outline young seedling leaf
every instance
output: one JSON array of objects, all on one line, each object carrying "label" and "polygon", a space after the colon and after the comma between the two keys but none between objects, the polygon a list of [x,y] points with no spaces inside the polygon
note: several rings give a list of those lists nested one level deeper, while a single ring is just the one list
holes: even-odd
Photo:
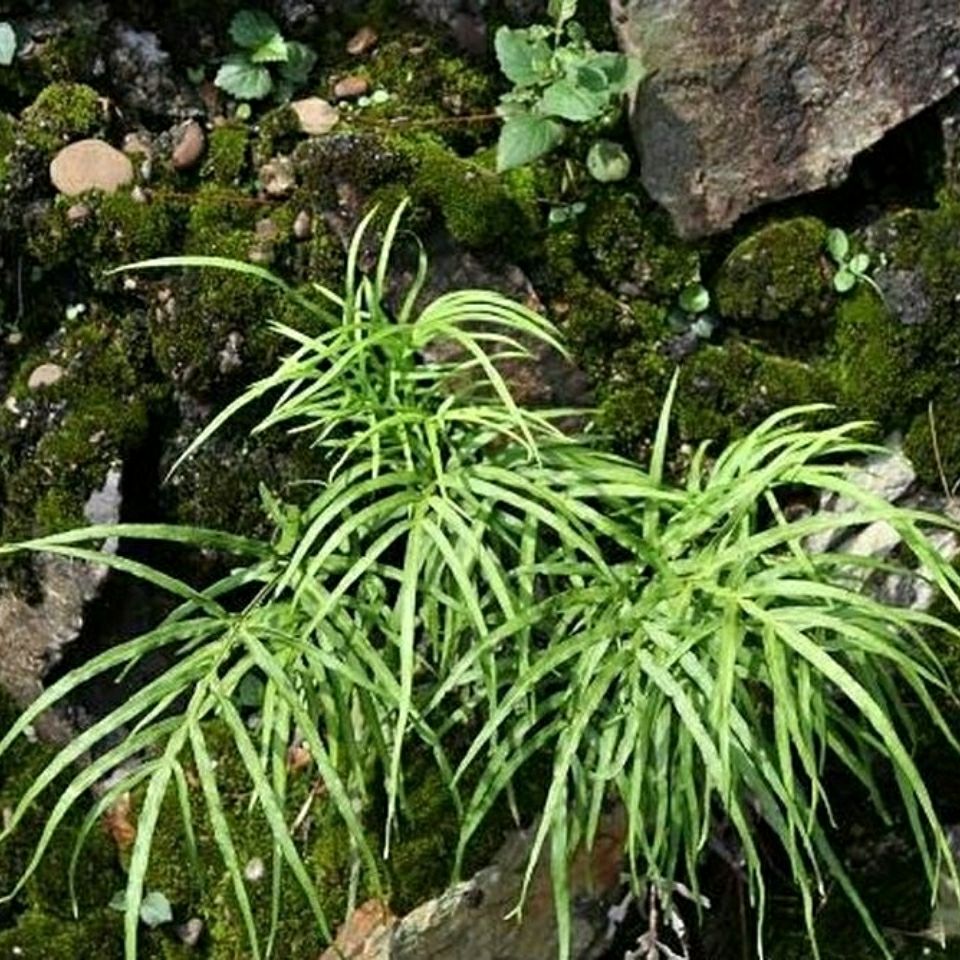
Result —
[{"label": "young seedling leaf", "polygon": [[563,140],[565,131],[563,125],[548,118],[529,115],[510,118],[502,128],[498,144],[497,159],[498,171],[502,172],[533,162],[551,151]]},{"label": "young seedling leaf", "polygon": [[214,83],[229,94],[241,100],[256,100],[268,95],[274,86],[267,66],[252,63],[245,54],[234,54],[229,57],[219,70]]},{"label": "young seedling leaf", "polygon": [[857,281],[857,277],[848,267],[843,267],[835,273],[833,281],[835,290],[840,293],[845,293],[850,291],[855,285]]},{"label": "young seedling leaf", "polygon": [[710,295],[708,290],[700,283],[690,283],[682,291],[680,295],[679,302],[681,307],[686,313],[693,314],[699,314],[705,312],[708,308],[710,304]]},{"label": "young seedling leaf", "polygon": [[238,46],[250,50],[258,50],[271,42],[275,38],[282,39],[280,31],[274,20],[265,12],[258,10],[241,10],[234,17],[230,26],[230,37]]},{"label": "young seedling leaf", "polygon": [[164,924],[172,922],[173,916],[170,902],[162,892],[156,891],[151,891],[143,898],[140,908],[140,919],[148,927],[153,929]]},{"label": "young seedling leaf", "polygon": [[540,101],[539,110],[546,115],[561,118],[574,122],[585,122],[598,118],[603,112],[607,103],[606,94],[598,95],[580,87],[570,80],[559,80],[547,87]]},{"label": "young seedling leaf", "polygon": [[849,254],[849,239],[845,231],[839,228],[832,228],[827,235],[827,248],[832,257],[838,264],[843,262]]},{"label": "young seedling leaf", "polygon": [[544,54],[548,60],[550,54],[549,47],[542,41],[530,41],[525,31],[512,29],[504,26],[497,31],[495,38],[495,50],[500,67],[505,76],[517,87],[526,87],[535,84],[540,78],[540,73],[536,66],[543,61]]}]

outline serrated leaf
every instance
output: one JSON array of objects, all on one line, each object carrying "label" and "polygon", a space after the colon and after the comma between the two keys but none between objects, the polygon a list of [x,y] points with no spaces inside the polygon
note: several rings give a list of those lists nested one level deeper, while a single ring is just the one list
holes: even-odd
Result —
[{"label": "serrated leaf", "polygon": [[833,280],[835,290],[840,293],[845,293],[850,291],[855,285],[857,281],[856,275],[846,268],[842,268],[835,273]]},{"label": "serrated leaf", "polygon": [[169,901],[163,893],[158,891],[153,891],[146,894],[141,903],[140,910],[140,919],[148,927],[153,929],[166,923],[172,922],[173,918],[172,909]]},{"label": "serrated leaf", "polygon": [[683,288],[679,298],[680,307],[688,314],[699,314],[707,310],[710,304],[710,293],[701,283],[692,283]]},{"label": "serrated leaf", "polygon": [[832,257],[839,263],[846,259],[849,252],[849,240],[846,232],[839,228],[832,228],[827,235],[827,248]]},{"label": "serrated leaf", "polygon": [[256,50],[271,42],[274,37],[278,37],[282,40],[281,32],[275,21],[265,11],[255,10],[241,10],[232,19],[229,32],[232,40],[239,46],[251,50]]},{"label": "serrated leaf", "polygon": [[562,124],[548,118],[530,115],[510,118],[502,127],[497,150],[497,169],[501,172],[528,164],[550,152],[563,140],[565,129]]},{"label": "serrated leaf", "polygon": [[4,66],[8,66],[12,64],[16,52],[17,44],[16,34],[12,25],[8,22],[0,22],[0,65]]},{"label": "serrated leaf", "polygon": [[259,99],[270,93],[273,83],[267,66],[252,63],[245,54],[234,54],[221,66],[215,78],[215,85],[240,100],[252,100]]},{"label": "serrated leaf", "polygon": [[606,73],[599,67],[590,63],[586,63],[577,67],[575,74],[576,84],[580,87],[592,93],[605,94],[609,91],[609,81]]},{"label": "serrated leaf", "polygon": [[288,45],[282,36],[278,33],[252,51],[249,59],[254,63],[272,63],[287,62],[289,54]]},{"label": "serrated leaf", "polygon": [[603,111],[607,103],[607,97],[597,95],[580,87],[568,80],[561,80],[552,84],[545,90],[540,102],[540,110],[544,115],[558,117],[575,122],[584,122],[597,118]]},{"label": "serrated leaf", "polygon": [[863,274],[868,270],[870,263],[870,258],[868,254],[864,253],[860,253],[851,258],[847,267],[855,274]]},{"label": "serrated leaf", "polygon": [[606,140],[598,140],[591,147],[587,156],[587,167],[591,176],[598,181],[605,183],[621,181],[628,176],[631,166],[631,159],[626,150],[618,143]]},{"label": "serrated leaf", "polygon": [[294,88],[302,86],[306,83],[313,68],[317,61],[317,54],[305,44],[294,41],[286,43],[288,55],[287,60],[280,69],[280,73],[283,80]]},{"label": "serrated leaf", "polygon": [[543,40],[531,39],[527,31],[512,29],[506,26],[499,28],[495,36],[495,50],[501,70],[506,77],[518,87],[531,86],[541,79],[541,71],[545,56],[548,63],[550,55],[550,49]]}]

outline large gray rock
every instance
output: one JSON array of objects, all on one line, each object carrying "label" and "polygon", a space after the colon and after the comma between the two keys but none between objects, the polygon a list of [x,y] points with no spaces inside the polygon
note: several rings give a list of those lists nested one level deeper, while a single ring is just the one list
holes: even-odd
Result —
[{"label": "large gray rock", "polygon": [[654,74],[642,87],[633,108],[634,133],[642,158],[642,178],[649,193],[670,211],[680,232],[686,236],[706,235],[730,227],[742,214],[770,202],[842,182],[855,155],[878,141],[887,131],[960,87],[960,2],[952,0],[610,0],[623,49],[639,55]]}]

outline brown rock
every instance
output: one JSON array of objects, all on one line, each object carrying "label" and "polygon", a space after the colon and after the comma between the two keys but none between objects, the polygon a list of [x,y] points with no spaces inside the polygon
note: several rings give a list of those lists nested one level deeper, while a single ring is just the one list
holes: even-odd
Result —
[{"label": "brown rock", "polygon": [[328,133],[337,123],[339,119],[339,111],[323,98],[311,97],[292,102],[290,106],[297,115],[300,123],[301,130],[308,135],[320,135]]},{"label": "brown rock", "polygon": [[348,42],[346,48],[348,53],[355,56],[360,56],[368,52],[374,48],[378,41],[378,35],[372,27],[365,26],[360,28]]},{"label": "brown rock", "polygon": [[941,100],[960,85],[960,4],[955,0],[898,0],[894,5],[866,0],[611,0],[611,6],[623,50],[638,55],[651,74],[633,105],[632,125],[642,160],[642,179],[649,194],[669,210],[679,231],[686,236],[706,235],[729,228],[740,216],[764,204],[842,183],[854,158],[903,121]]},{"label": "brown rock", "polygon": [[190,120],[178,126],[174,132],[174,145],[172,155],[172,164],[175,169],[181,171],[190,169],[198,163],[204,151],[206,143],[206,138],[202,126],[195,120]]},{"label": "brown rock", "polygon": [[380,900],[372,899],[360,905],[348,918],[338,932],[336,941],[320,955],[320,960],[371,960],[380,956],[386,946],[391,932],[397,921],[387,905]]},{"label": "brown rock", "polygon": [[357,98],[369,92],[370,86],[369,82],[365,77],[358,75],[350,75],[339,80],[336,84],[333,91],[335,98],[343,100]]},{"label": "brown rock", "polygon": [[71,144],[60,150],[50,164],[50,178],[55,188],[63,195],[75,196],[92,189],[99,189],[110,194],[133,181],[133,166],[127,156],[104,141],[93,139],[87,139]]},{"label": "brown rock", "polygon": [[54,385],[61,380],[64,375],[64,369],[56,363],[41,363],[30,374],[27,383],[28,389],[35,390]]}]

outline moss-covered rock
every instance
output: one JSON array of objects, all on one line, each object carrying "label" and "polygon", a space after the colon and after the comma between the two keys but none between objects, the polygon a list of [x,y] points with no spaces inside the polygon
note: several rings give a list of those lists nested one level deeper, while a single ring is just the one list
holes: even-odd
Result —
[{"label": "moss-covered rock", "polygon": [[98,93],[92,88],[83,84],[64,81],[49,84],[22,114],[22,135],[27,146],[49,156],[71,141],[102,134],[105,120],[104,109]]},{"label": "moss-covered rock", "polygon": [[[83,506],[91,494],[102,486],[108,470],[141,444],[147,435],[151,408],[157,409],[162,393],[144,374],[145,342],[135,318],[120,320],[96,308],[76,325],[65,330],[46,353],[34,355],[23,363],[0,416],[0,466],[5,504],[2,529],[5,540],[62,530],[83,522]],[[30,376],[41,363],[51,363],[62,372],[58,379],[44,386],[30,386]]]},{"label": "moss-covered rock", "polygon": [[635,195],[617,189],[606,188],[594,191],[583,219],[584,238],[591,270],[612,290],[671,304],[684,287],[699,275],[699,255],[694,247],[676,237],[666,215]]},{"label": "moss-covered rock", "polygon": [[809,216],[768,224],[740,242],[727,257],[717,274],[715,287],[717,307],[724,317],[741,322],[760,321],[765,324],[800,325],[808,337],[811,322],[828,315],[832,302],[829,267],[823,254],[828,228],[821,222]]},{"label": "moss-covered rock", "polygon": [[463,159],[434,137],[395,139],[399,152],[408,158],[413,171],[410,188],[414,199],[439,211],[452,236],[467,247],[486,248],[497,246],[507,254],[523,248],[537,228],[536,206],[530,171],[517,171],[507,179],[496,175],[494,156],[489,152],[471,159]]}]

